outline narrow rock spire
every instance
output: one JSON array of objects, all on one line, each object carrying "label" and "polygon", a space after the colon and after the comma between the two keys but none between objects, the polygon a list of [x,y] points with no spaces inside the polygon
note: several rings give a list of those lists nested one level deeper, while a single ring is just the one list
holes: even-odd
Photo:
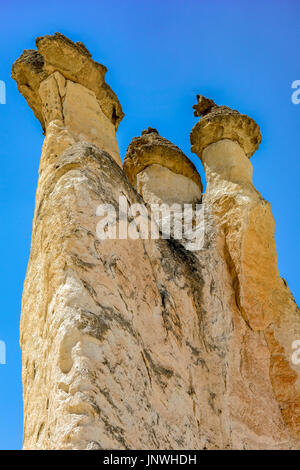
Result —
[{"label": "narrow rock spire", "polygon": [[[266,397],[271,390],[269,405],[273,407],[272,420],[277,416],[276,411],[278,409],[289,433],[298,441],[300,434],[300,383],[295,366],[290,360],[292,340],[300,335],[300,321],[299,310],[293,302],[291,294],[281,277],[277,265],[277,258],[274,234],[274,220],[270,204],[259,193],[252,184],[252,165],[249,159],[257,149],[261,141],[260,129],[253,119],[225,106],[217,106],[213,101],[198,95],[194,108],[196,116],[203,116],[193,128],[190,136],[192,149],[202,161],[205,171],[207,185],[204,197],[204,204],[215,228],[216,242],[222,258],[226,262],[234,291],[234,301],[240,316],[243,320],[243,326],[235,327],[235,339],[239,337],[238,328],[244,329],[243,339],[252,336],[253,346],[248,343],[247,349],[240,354],[249,357],[249,368],[256,372],[244,372],[244,381],[247,373],[258,391],[264,382],[264,391],[259,394]],[[264,414],[265,405],[259,405],[259,395],[255,390],[256,407],[252,407],[252,413],[238,419],[248,425],[252,421],[260,422],[260,426],[264,426],[259,417]],[[229,403],[233,414],[239,415],[239,399],[234,388],[230,393]],[[238,374],[233,369],[228,382],[240,383]],[[243,363],[248,361],[245,357],[239,360]],[[264,342],[260,345],[260,337],[264,337]],[[254,366],[256,354],[258,362]],[[262,366],[265,362],[265,373]]]}]

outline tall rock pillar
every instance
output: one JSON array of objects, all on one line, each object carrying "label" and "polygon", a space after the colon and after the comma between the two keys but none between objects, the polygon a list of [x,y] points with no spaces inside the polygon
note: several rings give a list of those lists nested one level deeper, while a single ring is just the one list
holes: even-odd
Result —
[{"label": "tall rock pillar", "polygon": [[[300,337],[300,313],[285,281],[280,276],[277,265],[277,259],[274,235],[274,221],[270,205],[252,185],[252,166],[249,159],[258,147],[261,140],[260,128],[251,118],[225,106],[218,106],[211,100],[198,95],[194,116],[202,116],[191,132],[192,151],[198,155],[204,166],[207,182],[207,187],[204,197],[204,203],[213,219],[216,232],[216,244],[221,258],[226,261],[233,287],[235,303],[244,323],[242,338],[236,327],[233,336],[231,369],[229,376],[229,383],[234,384],[231,396],[232,422],[239,421],[239,432],[241,432],[241,422],[252,424],[254,429],[258,424],[256,415],[260,407],[257,400],[251,419],[237,392],[238,388],[251,387],[253,397],[260,388],[262,395],[267,396],[268,392],[261,387],[262,383],[270,383],[273,399],[269,399],[269,411],[272,401],[277,402],[284,422],[292,436],[299,445],[300,433],[300,380],[299,367],[292,362],[294,340]],[[249,363],[243,372],[241,368],[243,387],[234,364],[238,355],[241,364]],[[268,364],[266,376],[260,367]],[[248,393],[245,388],[244,401]],[[236,340],[241,344],[237,347]]]}]

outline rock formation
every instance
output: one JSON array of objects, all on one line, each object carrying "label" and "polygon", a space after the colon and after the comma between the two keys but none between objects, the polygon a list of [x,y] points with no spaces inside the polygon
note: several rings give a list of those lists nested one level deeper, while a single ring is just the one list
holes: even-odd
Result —
[{"label": "rock formation", "polygon": [[13,78],[45,130],[33,225],[31,253],[23,292],[21,330],[24,398],[24,449],[294,449],[300,447],[300,368],[291,362],[293,340],[300,339],[300,315],[289,289],[277,270],[273,219],[270,206],[253,187],[250,158],[262,138],[254,120],[199,96],[195,114],[202,117],[191,132],[192,150],[202,159],[208,184],[203,199],[205,218],[204,245],[197,251],[189,251],[179,239],[101,239],[96,235],[100,203],[118,209],[120,195],[129,204],[159,202],[200,203],[202,184],[195,167],[179,149],[150,128],[130,144],[122,168],[114,131],[124,115],[116,96],[104,81],[105,67],[95,62],[83,44],[72,42],[60,34],[37,39],[37,51],[25,51],[13,66]]},{"label": "rock formation", "polygon": [[166,139],[162,138],[158,133],[156,129],[148,128],[148,130],[144,130],[141,137],[134,138],[127,151],[124,161],[123,168],[131,184],[136,188],[139,193],[147,203],[192,203],[197,201],[201,201],[203,188],[200,176],[192,163],[180,149]]},{"label": "rock formation", "polygon": [[14,64],[12,70],[12,77],[16,80],[20,93],[22,93],[46,132],[46,140],[52,140],[50,135],[55,134],[60,141],[68,141],[68,146],[76,142],[87,141],[96,145],[102,150],[107,151],[121,165],[121,161],[115,133],[124,115],[120,104],[115,94],[105,82],[106,67],[94,61],[85,46],[79,42],[75,44],[63,35],[57,33],[52,36],[40,37],[36,39],[37,50],[25,50],[21,56]]}]

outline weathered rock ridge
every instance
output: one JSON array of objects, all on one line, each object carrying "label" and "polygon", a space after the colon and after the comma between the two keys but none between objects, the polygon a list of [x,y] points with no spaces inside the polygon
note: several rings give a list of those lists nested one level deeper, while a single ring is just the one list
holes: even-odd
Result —
[{"label": "weathered rock ridge", "polygon": [[[286,283],[280,276],[277,268],[273,218],[270,206],[253,186],[250,158],[261,140],[258,124],[248,117],[199,96],[196,115],[203,115],[191,133],[192,150],[202,159],[208,187],[203,197],[201,180],[195,167],[179,149],[150,128],[130,143],[122,169],[115,136],[116,127],[123,114],[116,97],[104,81],[105,68],[94,62],[85,47],[58,34],[37,39],[38,51],[25,51],[13,66],[13,77],[46,132],[41,159],[32,234],[31,252],[23,292],[21,326],[24,402],[24,449],[295,449],[300,447],[300,368],[291,361],[293,341],[300,339],[300,314]],[[175,239],[98,239],[97,230],[99,204],[109,204],[119,212],[119,196],[125,197],[129,205],[153,202],[203,202],[205,219],[204,245],[197,251],[191,252]],[[133,222],[127,214],[125,222]]]}]

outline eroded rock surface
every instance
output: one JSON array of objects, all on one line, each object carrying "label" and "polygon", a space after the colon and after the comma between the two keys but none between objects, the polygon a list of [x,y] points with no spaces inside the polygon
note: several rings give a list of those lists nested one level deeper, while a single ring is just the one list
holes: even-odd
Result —
[{"label": "eroded rock surface", "polygon": [[25,98],[39,120],[45,132],[52,121],[59,121],[60,126],[64,126],[74,141],[84,141],[95,144],[101,149],[108,151],[119,164],[121,163],[115,132],[124,114],[120,104],[115,94],[105,82],[106,67],[94,61],[89,52],[82,43],[75,43],[58,32],[54,35],[41,37],[36,39],[37,50],[25,50],[21,56],[14,64],[12,70],[12,77],[16,80],[19,91]]},{"label": "eroded rock surface", "polygon": [[[289,289],[278,273],[274,237],[274,224],[270,206],[252,186],[252,169],[248,158],[259,143],[259,128],[254,122],[236,112],[208,113],[213,109],[211,101],[202,102],[199,112],[206,113],[192,131],[192,146],[204,163],[208,188],[203,198],[205,207],[205,239],[201,250],[192,252],[173,239],[101,240],[97,237],[98,204],[110,204],[118,210],[119,197],[124,196],[129,204],[145,202],[135,188],[137,175],[156,165],[177,175],[189,178],[200,189],[199,176],[182,152],[151,129],[131,144],[129,170],[121,170],[114,145],[115,134],[107,131],[105,118],[115,127],[112,117],[104,108],[95,128],[95,141],[91,141],[89,120],[98,112],[93,108],[102,101],[82,70],[91,72],[92,60],[85,47],[55,36],[38,40],[39,53],[29,53],[13,68],[19,87],[47,129],[42,153],[32,236],[32,245],[22,300],[21,341],[23,360],[24,411],[24,449],[285,449],[300,448],[300,391],[299,368],[291,363],[292,342],[300,337],[300,315]],[[92,114],[77,115],[76,100],[68,99],[68,89],[85,99]],[[95,65],[94,72],[99,78],[104,69]],[[30,77],[30,92],[21,88]],[[67,71],[70,54],[73,58],[71,71]],[[157,176],[148,173],[147,178],[155,183]],[[208,137],[204,137],[206,122],[209,122]],[[223,132],[210,134],[220,125]]]},{"label": "eroded rock surface", "polygon": [[124,159],[123,168],[131,184],[136,187],[136,179],[138,174],[147,168],[152,165],[157,165],[168,169],[177,175],[181,175],[193,181],[200,191],[200,197],[202,190],[202,184],[200,176],[193,164],[179,148],[166,139],[160,136],[157,130],[153,128],[148,128],[148,130],[143,130],[141,137],[134,137],[128,148]]},{"label": "eroded rock surface", "polygon": [[193,106],[194,110],[194,115],[199,117],[203,116],[199,122],[194,127],[191,133],[191,139],[192,151],[201,157],[203,150],[209,145],[223,139],[229,139],[238,142],[249,159],[258,148],[261,141],[261,135],[259,127],[253,119],[236,111],[226,106],[218,106],[213,101],[206,98],[201,95],[197,95],[197,104]]},{"label": "eroded rock surface", "polygon": [[[248,393],[245,386],[246,376],[241,377],[233,371],[234,388],[242,390],[243,402],[248,402],[248,410],[236,418],[240,426],[244,420],[254,420],[255,414],[257,425],[263,413],[251,398],[253,388],[257,391],[263,381],[270,383],[273,391],[274,406],[278,406],[288,431],[299,444],[300,432],[300,382],[299,367],[291,362],[293,340],[300,337],[300,312],[285,282],[280,276],[277,266],[277,259],[274,235],[274,221],[270,205],[258,192],[252,184],[252,166],[247,157],[251,156],[261,139],[259,129],[255,122],[235,111],[231,112],[210,104],[198,97],[200,108],[195,114],[205,114],[194,127],[191,133],[192,148],[202,160],[205,170],[207,185],[204,202],[214,221],[217,244],[220,250],[220,257],[226,261],[231,278],[237,308],[247,327],[243,342],[252,331],[252,347],[248,342],[245,348],[240,348],[240,366],[247,364],[247,374],[251,372],[253,381]],[[268,375],[259,377],[258,361],[268,369]],[[222,129],[218,138],[210,132],[220,125]],[[237,414],[238,398],[231,406]],[[251,357],[253,347],[257,348],[258,354]],[[207,131],[207,135],[206,145],[201,136]],[[260,424],[262,433],[268,434]],[[260,344],[265,346],[265,352],[261,349]],[[265,392],[261,392],[263,399]]]}]

